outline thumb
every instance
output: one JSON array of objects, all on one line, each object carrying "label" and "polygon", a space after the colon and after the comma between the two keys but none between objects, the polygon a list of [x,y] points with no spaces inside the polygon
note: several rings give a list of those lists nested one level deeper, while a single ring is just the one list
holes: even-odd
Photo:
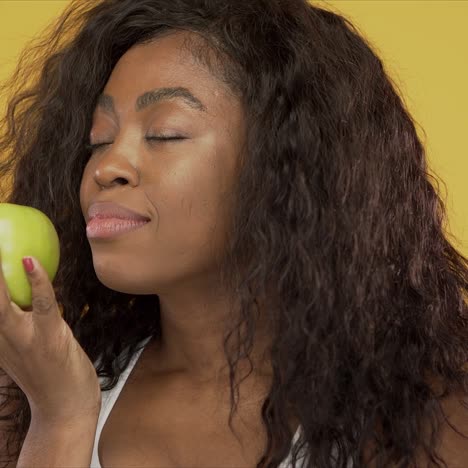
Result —
[{"label": "thumb", "polygon": [[46,271],[40,263],[35,257],[24,257],[23,262],[24,268],[31,286],[32,292],[32,312],[39,316],[47,316],[60,315],[56,301],[55,293]]}]

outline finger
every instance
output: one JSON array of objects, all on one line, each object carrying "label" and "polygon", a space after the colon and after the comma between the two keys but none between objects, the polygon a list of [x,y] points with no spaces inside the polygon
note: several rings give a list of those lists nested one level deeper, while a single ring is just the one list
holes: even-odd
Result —
[{"label": "finger", "polygon": [[32,313],[39,317],[43,317],[46,319],[60,317],[58,306],[56,302],[55,293],[52,285],[46,271],[40,263],[35,257],[24,257],[23,262],[32,291]]}]

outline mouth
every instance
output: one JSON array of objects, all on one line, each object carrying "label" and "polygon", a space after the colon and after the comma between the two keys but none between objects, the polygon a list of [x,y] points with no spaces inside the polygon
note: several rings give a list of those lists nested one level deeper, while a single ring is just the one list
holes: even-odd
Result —
[{"label": "mouth", "polygon": [[87,237],[90,239],[109,239],[131,232],[138,230],[150,222],[149,220],[136,220],[130,219],[108,218],[99,218],[95,217],[90,219],[87,225],[86,230]]}]

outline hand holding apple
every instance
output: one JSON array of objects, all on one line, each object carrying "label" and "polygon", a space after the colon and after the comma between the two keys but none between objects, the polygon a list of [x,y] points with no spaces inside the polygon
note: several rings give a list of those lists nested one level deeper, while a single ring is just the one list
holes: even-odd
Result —
[{"label": "hand holding apple", "polygon": [[98,417],[101,403],[100,385],[94,366],[74,336],[72,330],[62,317],[56,301],[53,288],[46,271],[33,257],[35,270],[27,274],[31,285],[33,300],[32,312],[23,311],[8,298],[4,279],[0,269],[0,366],[6,373],[21,389],[27,397],[31,411],[31,417],[39,424],[59,424],[70,425],[84,417]]},{"label": "hand holding apple", "polygon": [[0,203],[0,252],[2,259],[3,274],[11,300],[24,309],[32,306],[32,293],[30,285],[22,264],[22,258],[26,256],[33,256],[38,259],[46,271],[50,281],[52,282],[58,269],[60,253],[59,239],[53,223],[43,212],[32,207],[6,203]]}]

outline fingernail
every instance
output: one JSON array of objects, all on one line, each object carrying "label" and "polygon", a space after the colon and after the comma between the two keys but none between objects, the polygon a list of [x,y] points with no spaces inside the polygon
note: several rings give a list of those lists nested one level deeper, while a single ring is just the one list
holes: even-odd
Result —
[{"label": "fingernail", "polygon": [[33,261],[31,257],[24,257],[22,260],[24,267],[27,272],[27,273],[31,273],[34,269],[34,265]]}]

